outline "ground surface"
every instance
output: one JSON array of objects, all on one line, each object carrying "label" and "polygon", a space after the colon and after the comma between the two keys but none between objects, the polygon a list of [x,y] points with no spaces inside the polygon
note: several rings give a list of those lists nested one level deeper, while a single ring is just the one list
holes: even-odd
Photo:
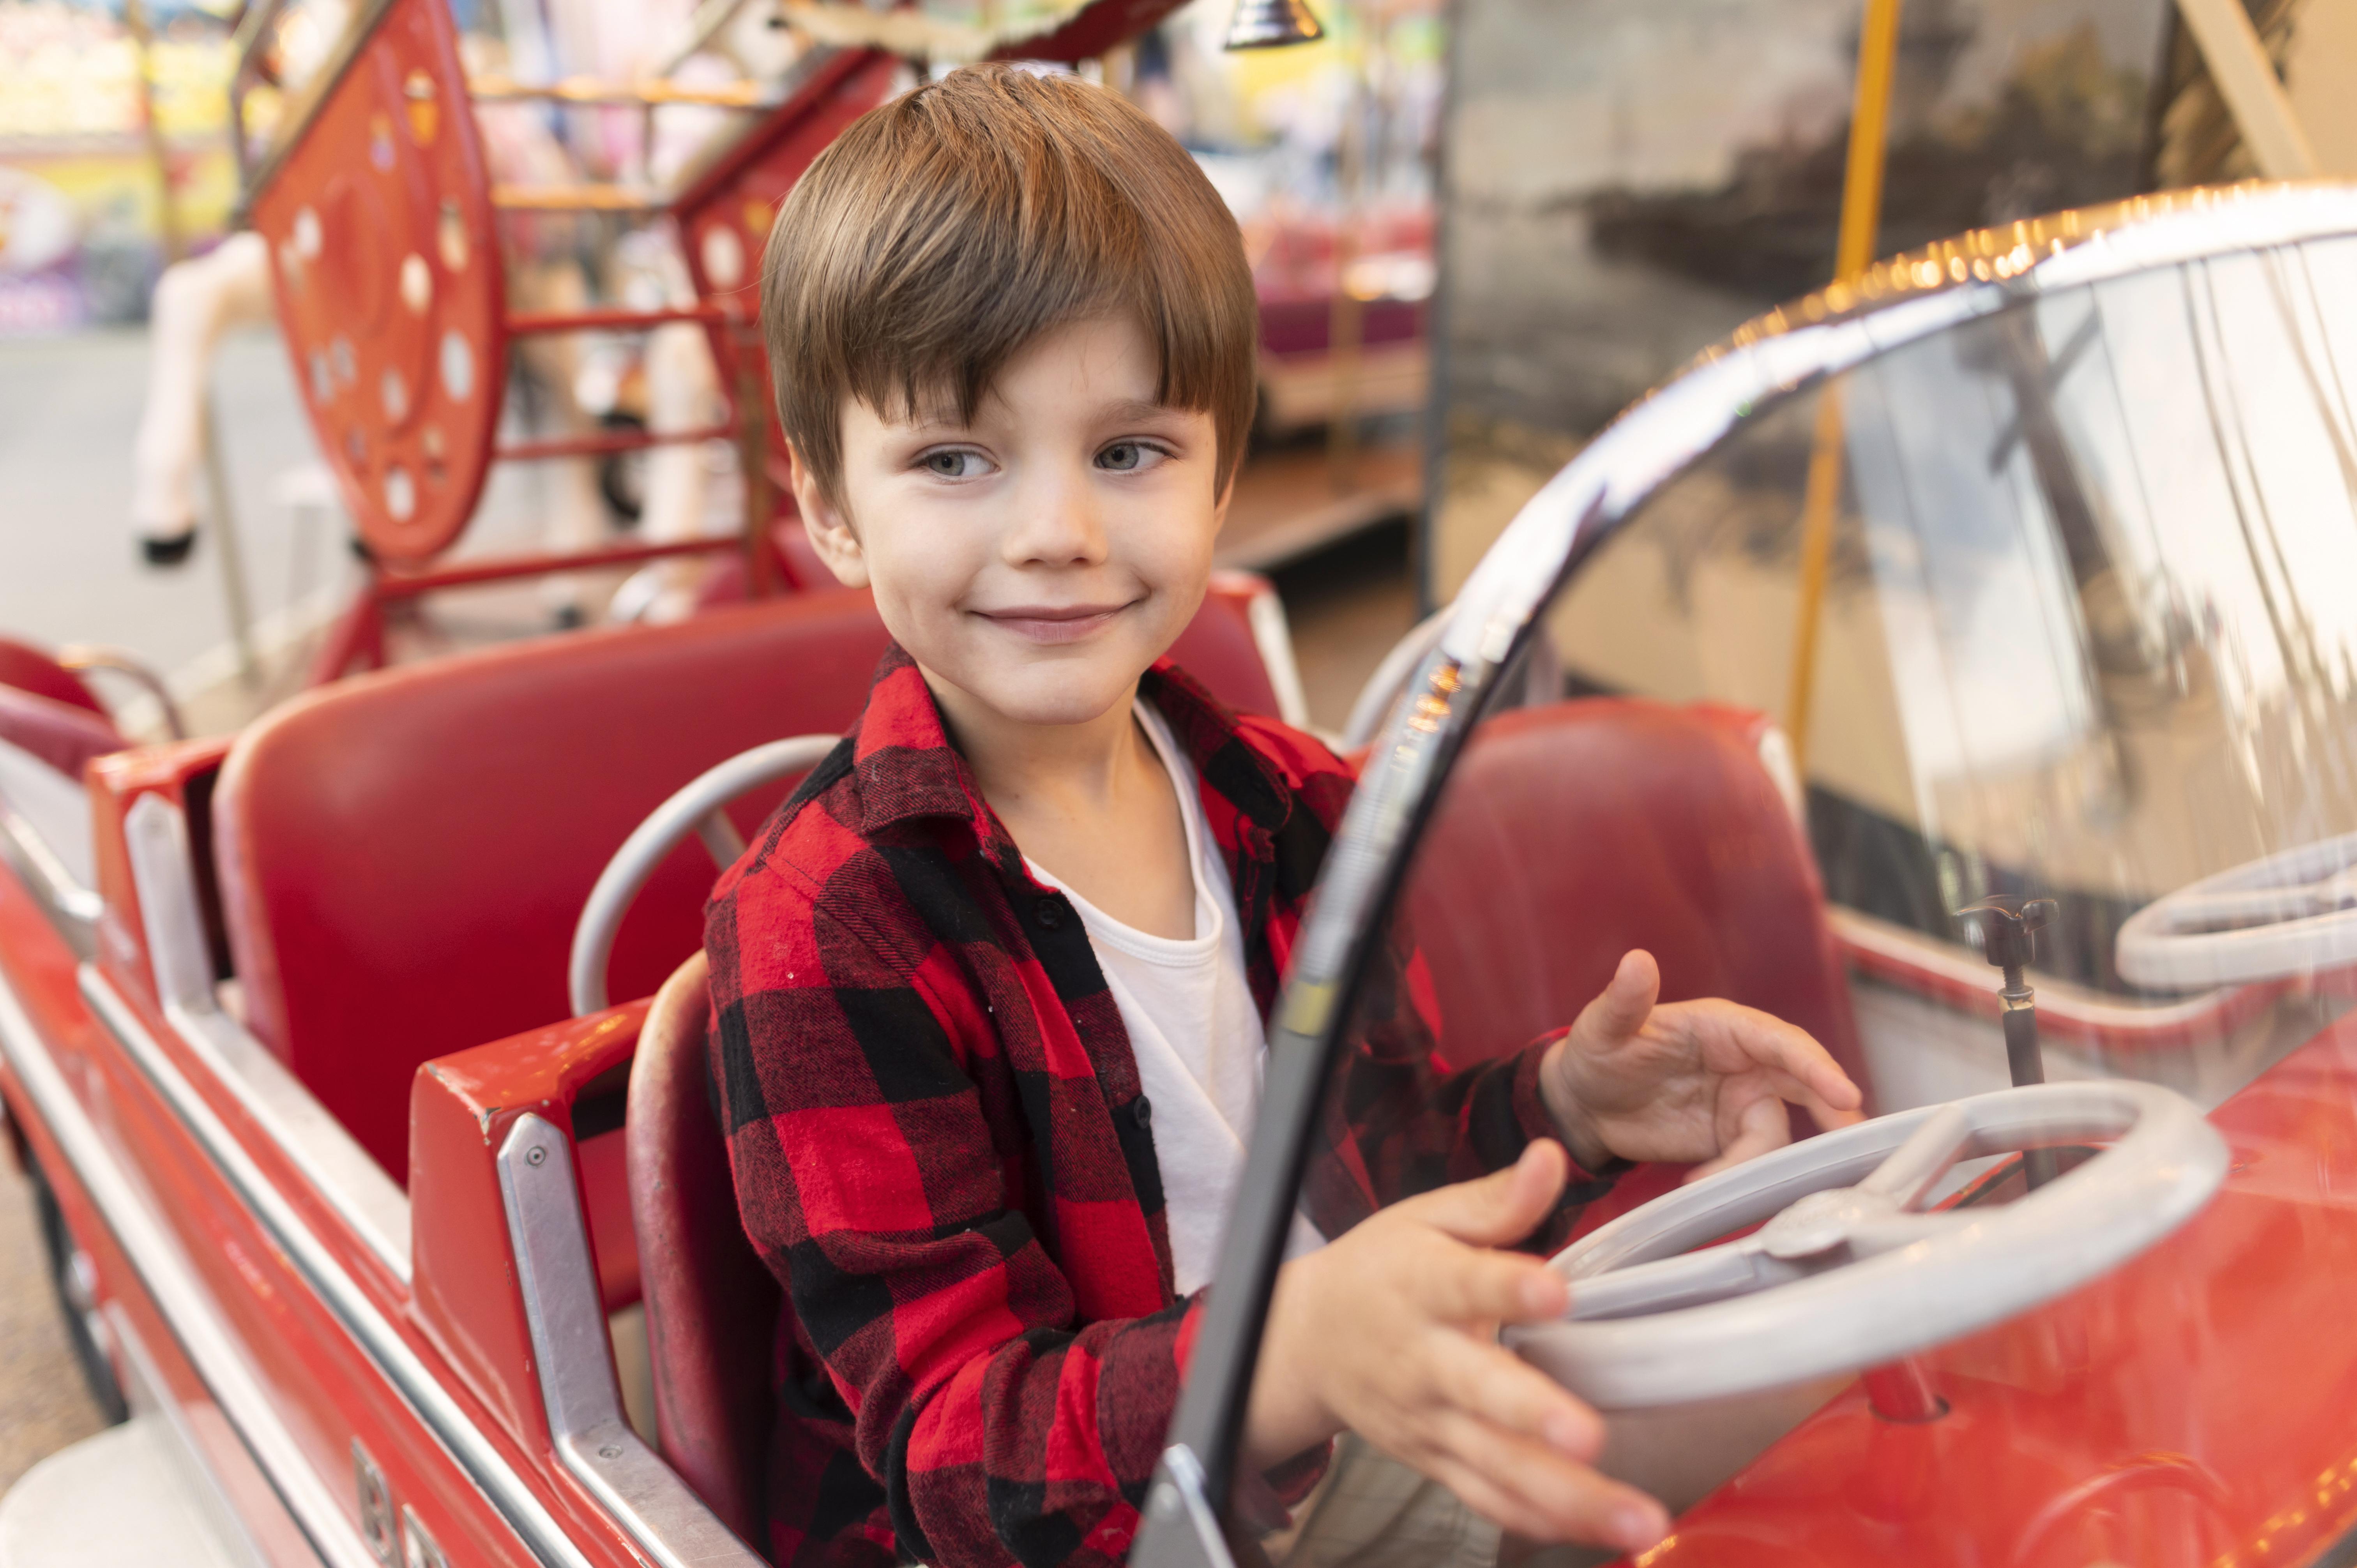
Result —
[{"label": "ground surface", "polygon": [[[289,683],[273,672],[251,690],[236,680],[216,546],[208,540],[184,566],[163,573],[138,564],[129,522],[130,456],[144,393],[145,335],[118,331],[45,341],[0,341],[0,633],[48,645],[101,643],[127,648],[166,676],[189,703],[195,729],[226,731]],[[353,567],[334,510],[288,504],[288,477],[313,462],[312,442],[275,336],[253,332],[228,341],[217,360],[213,392],[256,631],[281,668],[298,657],[306,632],[348,587]],[[45,1271],[29,1187],[0,1154],[0,1491],[42,1456],[98,1429],[100,1418],[82,1386]],[[1277,570],[1315,723],[1339,729],[1364,678],[1414,619],[1405,527],[1394,522]],[[544,481],[528,469],[500,474],[467,541],[468,551],[527,549],[534,541]],[[461,642],[544,628],[548,612],[531,588],[451,601],[436,612],[441,640]],[[1297,489],[1312,514],[1350,507],[1329,494],[1322,449],[1305,449],[1273,467],[1270,502],[1238,533],[1263,537]],[[1397,463],[1380,459],[1367,469],[1367,487],[1398,486]]]},{"label": "ground surface", "polygon": [[81,1380],[47,1273],[31,1188],[5,1151],[0,1151],[0,1493],[43,1456],[99,1430],[102,1421]]}]

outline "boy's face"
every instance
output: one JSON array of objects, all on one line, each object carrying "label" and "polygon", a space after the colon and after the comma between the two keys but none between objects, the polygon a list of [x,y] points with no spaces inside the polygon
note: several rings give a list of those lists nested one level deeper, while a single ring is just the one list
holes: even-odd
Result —
[{"label": "boy's face", "polygon": [[[841,507],[828,502],[798,463],[794,490],[813,544],[843,583],[871,587],[886,626],[931,679],[1002,720],[1025,725],[1083,724],[1128,698],[1140,673],[1175,640],[1202,600],[1225,500],[1216,490],[1216,428],[1210,413],[1157,405],[1158,361],[1144,332],[1127,318],[1078,322],[1043,336],[1009,361],[967,425],[940,408],[889,420],[855,398],[843,411]],[[966,703],[943,692],[954,721]]]}]

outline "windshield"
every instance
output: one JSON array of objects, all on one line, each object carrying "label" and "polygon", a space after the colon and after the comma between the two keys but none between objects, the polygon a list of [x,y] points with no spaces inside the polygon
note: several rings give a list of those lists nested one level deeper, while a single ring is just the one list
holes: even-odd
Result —
[{"label": "windshield", "polygon": [[[1789,1109],[1790,1145],[1697,1186],[1624,1117],[1527,1242],[1570,1280],[1569,1321],[1506,1329],[1506,1343],[1604,1412],[1604,1467],[1663,1500],[1675,1523],[1646,1563],[2308,1562],[2355,1513],[2347,1433],[2309,1392],[2357,1380],[2342,1306],[2357,1279],[2357,1040],[2345,1026],[2357,947],[2357,239],[2328,238],[2146,268],[1986,302],[1802,391],[1746,402],[1731,433],[1646,496],[1562,581],[1469,727],[1450,706],[1445,653],[1373,749],[1362,794],[1430,731],[1431,751],[1369,816],[1408,825],[1387,859],[1345,836],[1324,884],[1400,888],[1356,935],[1293,1207],[1329,1240],[1416,1192],[1466,1176],[1531,1133],[1545,1040],[1577,1022],[1641,949],[1665,1003],[1718,997],[1805,1028],[1862,1090],[1863,1124],[1824,1104]],[[1361,1552],[1368,1519],[1320,1484],[1268,1550],[1336,1563]],[[1673,392],[1623,422],[1674,419]]]}]

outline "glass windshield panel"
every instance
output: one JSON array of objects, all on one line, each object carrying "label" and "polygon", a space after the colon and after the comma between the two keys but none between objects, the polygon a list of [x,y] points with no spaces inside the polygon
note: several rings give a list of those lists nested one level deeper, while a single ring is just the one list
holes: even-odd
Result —
[{"label": "glass windshield panel", "polygon": [[[1620,1112],[1598,1160],[1523,1245],[1544,1255],[1573,1243],[1570,1299],[1577,1343],[1509,1329],[1507,1341],[1606,1408],[1606,1466],[1663,1499],[1676,1524],[1646,1563],[2305,1562],[2352,1523],[2352,1444],[2302,1391],[2357,1386],[2357,1353],[2341,1307],[2357,1278],[2357,241],[2340,240],[2163,269],[2040,296],[1907,346],[1762,412],[1651,499],[1574,574],[1448,772],[1359,985],[1298,1201],[1303,1219],[1330,1240],[1420,1192],[1477,1173],[1551,1124],[1544,1050],[1643,949],[1665,1003],[1719,997],[1804,1028],[1863,1092],[1865,1122],[1790,1108],[1790,1147],[1729,1174],[1784,1171],[1777,1192],[1670,1225],[1689,1161],[1646,1158],[1644,1114]],[[1325,1481],[1271,1549],[1340,1563],[1387,1530],[1458,1530],[1422,1561],[1529,1553],[1423,1497],[1383,1526]],[[1948,1105],[1975,1128],[1911,1176],[1867,1174]],[[1905,1189],[1891,1214],[1849,1208],[1796,1241],[1795,1200],[1865,1183]],[[1708,1243],[1738,1275],[1660,1273]],[[1329,1476],[1376,1476],[1348,1439]],[[2041,1078],[2039,1099],[1975,1100]]]}]

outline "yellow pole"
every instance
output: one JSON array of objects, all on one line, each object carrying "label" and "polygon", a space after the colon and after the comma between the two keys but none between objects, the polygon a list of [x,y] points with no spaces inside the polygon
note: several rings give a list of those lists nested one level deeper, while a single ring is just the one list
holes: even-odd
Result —
[{"label": "yellow pole", "polygon": [[[1835,268],[1836,280],[1853,279],[1874,261],[1886,155],[1889,112],[1902,0],[1866,0]],[[1843,424],[1838,384],[1829,384],[1822,391],[1804,491],[1798,609],[1786,724],[1797,771],[1804,781],[1817,647],[1842,472]]]}]

